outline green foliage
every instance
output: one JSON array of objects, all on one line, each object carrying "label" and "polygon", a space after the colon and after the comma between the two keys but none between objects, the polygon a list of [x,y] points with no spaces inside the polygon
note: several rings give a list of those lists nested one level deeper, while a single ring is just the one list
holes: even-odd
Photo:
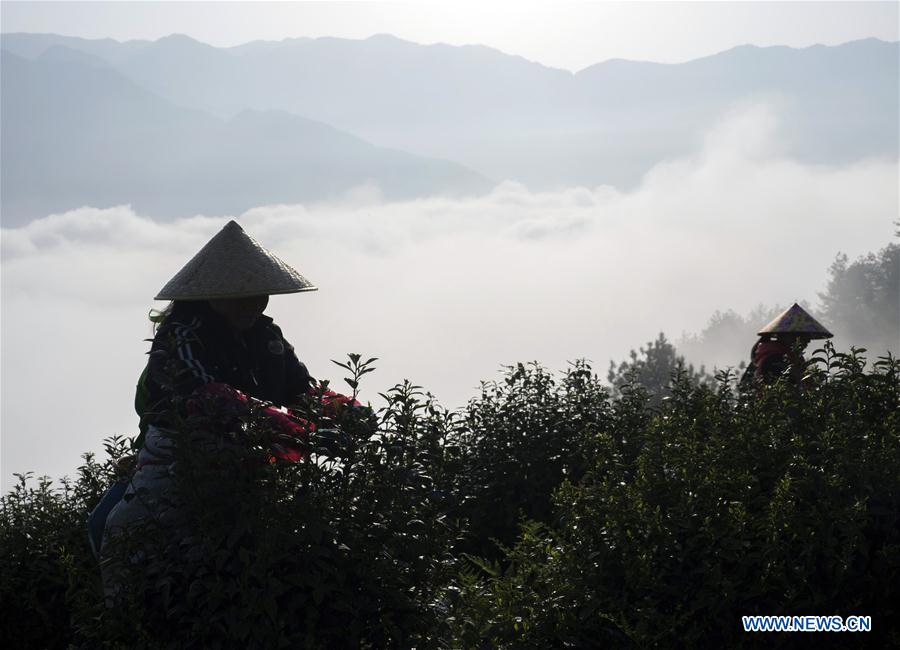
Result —
[{"label": "green foliage", "polygon": [[74,481],[64,478],[56,488],[48,477],[41,477],[35,481],[30,474],[17,474],[18,484],[0,500],[0,633],[5,648],[64,648],[75,639],[76,618],[99,615],[100,576],[89,546],[85,524],[88,514],[100,499],[115,474],[118,461],[127,451],[126,441],[118,436],[106,441],[107,460],[99,464],[91,454],[86,454]]},{"label": "green foliage", "polygon": [[299,463],[268,462],[267,451],[276,440],[262,413],[252,413],[242,426],[212,440],[189,421],[176,435],[179,520],[188,522],[173,529],[152,531],[152,523],[139,533],[144,541],[161,532],[157,543],[143,547],[149,558],[121,580],[129,592],[148,595],[123,601],[115,615],[132,625],[114,642],[133,647],[355,648],[362,647],[427,647],[435,644],[443,628],[441,589],[456,574],[451,548],[460,533],[447,516],[447,483],[456,479],[459,452],[446,413],[413,386],[405,382],[384,395],[388,405],[376,415],[370,408],[341,404],[327,408],[319,395],[296,407],[315,428],[309,439],[313,454]]},{"label": "green foliage", "polygon": [[352,398],[356,399],[358,392],[361,377],[367,373],[374,372],[375,368],[371,365],[378,359],[374,357],[369,359],[364,362],[360,361],[362,355],[355,353],[349,353],[347,362],[331,361],[335,364],[351,373],[352,376],[344,378],[344,382],[348,384],[352,391]]},{"label": "green foliage", "polygon": [[[309,458],[297,463],[271,462],[267,451],[278,438],[257,408],[222,435],[212,436],[190,418],[175,432],[178,518],[165,523],[152,520],[112,547],[116,608],[105,607],[98,566],[88,550],[83,521],[112,477],[126,444],[112,439],[103,464],[88,457],[76,480],[54,489],[47,479],[32,485],[24,479],[0,501],[0,587],[4,647],[165,648],[303,648],[706,647],[798,643],[797,635],[746,635],[740,628],[741,614],[856,614],[873,616],[872,633],[840,636],[842,646],[900,645],[900,420],[900,364],[890,356],[868,365],[859,353],[837,354],[829,345],[814,354],[802,387],[780,381],[750,394],[737,393],[727,372],[707,384],[678,364],[665,397],[653,408],[649,390],[637,380],[622,384],[614,398],[586,362],[577,362],[559,377],[534,364],[515,365],[458,413],[448,413],[417,387],[405,382],[382,394],[386,406],[377,412],[348,402],[329,407],[316,395],[296,407],[311,426]],[[370,363],[352,356],[345,366],[356,385]]]},{"label": "green foliage", "polygon": [[[896,404],[900,388],[900,364],[893,358],[881,358],[868,373],[859,354],[840,355],[827,346],[813,360],[803,389],[781,381],[751,397],[734,394],[728,377],[722,376],[717,389],[696,385],[682,373],[659,412],[648,418],[640,402],[623,400],[609,426],[584,431],[593,446],[590,469],[579,483],[567,482],[556,492],[556,520],[551,528],[526,526],[517,545],[507,553],[508,568],[502,572],[499,565],[462,576],[454,618],[454,634],[473,647],[585,647],[605,642],[612,647],[728,647],[758,643],[761,639],[743,633],[739,617],[749,614],[865,614],[874,617],[871,635],[840,636],[844,646],[900,644],[898,579],[900,575],[900,418]],[[798,642],[794,637],[769,635],[764,641],[778,646]]]},{"label": "green foliage", "polygon": [[572,365],[560,383],[536,363],[509,366],[502,382],[483,383],[480,397],[471,401],[466,408],[460,441],[464,450],[460,487],[462,498],[459,512],[469,523],[470,534],[459,550],[493,557],[499,553],[496,543],[509,544],[515,540],[521,519],[550,521],[552,491],[566,478],[577,479],[583,471],[578,445],[584,428],[598,425],[610,416],[609,410],[595,407],[608,398],[608,393],[586,362],[580,361]]}]

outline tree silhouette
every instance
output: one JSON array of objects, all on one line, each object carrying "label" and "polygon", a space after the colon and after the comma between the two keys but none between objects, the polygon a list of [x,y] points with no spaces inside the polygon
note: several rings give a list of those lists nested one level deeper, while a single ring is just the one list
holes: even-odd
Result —
[{"label": "tree silhouette", "polygon": [[679,356],[673,344],[667,340],[662,331],[657,338],[638,350],[631,350],[628,361],[624,361],[617,365],[611,360],[607,377],[612,386],[613,396],[620,397],[627,386],[638,385],[648,392],[651,405],[658,405],[662,399],[671,394],[670,386],[674,374],[685,373],[690,382],[696,385],[712,382],[712,378],[705,371],[702,365],[698,371],[693,365],[686,362],[683,356]]}]

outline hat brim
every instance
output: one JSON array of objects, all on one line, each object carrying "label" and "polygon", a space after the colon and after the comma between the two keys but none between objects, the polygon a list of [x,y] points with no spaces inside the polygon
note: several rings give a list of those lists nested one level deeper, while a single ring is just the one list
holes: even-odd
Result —
[{"label": "hat brim", "polygon": [[156,295],[156,300],[207,300],[240,298],[252,296],[284,294],[317,290],[311,281],[250,237],[235,221],[231,221],[207,243]]},{"label": "hat brim", "polygon": [[263,293],[253,291],[249,292],[211,293],[199,295],[182,296],[166,293],[161,293],[154,297],[154,300],[174,300],[195,301],[233,299],[264,295],[283,295],[295,293],[318,291],[318,287],[312,286],[304,288],[268,291]]}]

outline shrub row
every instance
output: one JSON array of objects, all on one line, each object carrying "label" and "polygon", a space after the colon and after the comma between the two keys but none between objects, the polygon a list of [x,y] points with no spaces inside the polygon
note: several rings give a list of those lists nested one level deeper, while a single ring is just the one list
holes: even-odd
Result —
[{"label": "shrub row", "polygon": [[[385,406],[377,412],[351,407],[324,411],[316,398],[298,406],[313,425],[310,459],[298,463],[266,462],[272,434],[254,413],[229,435],[234,444],[218,446],[213,458],[186,425],[177,435],[178,499],[191,524],[176,536],[148,524],[122,558],[122,594],[115,607],[105,606],[98,567],[87,546],[83,524],[128,447],[123,439],[110,440],[102,464],[88,456],[75,479],[55,488],[48,480],[22,481],[0,502],[0,631],[7,647],[311,647],[679,647],[753,645],[763,637],[742,632],[741,614],[857,614],[873,616],[872,633],[840,636],[842,645],[900,644],[897,606],[900,571],[900,363],[887,357],[867,368],[859,353],[837,354],[827,346],[812,360],[802,387],[781,381],[751,394],[738,393],[727,373],[702,386],[685,373],[674,376],[661,402],[636,381],[620,386],[615,400],[586,362],[556,377],[534,363],[510,367],[501,381],[484,384],[480,395],[459,412],[448,412],[420,389],[405,382],[384,394]],[[764,642],[791,646],[799,635],[769,635]]]}]

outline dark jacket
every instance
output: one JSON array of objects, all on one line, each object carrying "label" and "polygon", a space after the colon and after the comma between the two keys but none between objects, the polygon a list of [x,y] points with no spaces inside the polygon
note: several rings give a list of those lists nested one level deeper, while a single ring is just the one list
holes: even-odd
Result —
[{"label": "dark jacket", "polygon": [[268,316],[261,316],[250,330],[237,335],[228,327],[223,318],[213,311],[205,301],[177,302],[154,336],[147,367],[139,382],[135,406],[141,421],[142,435],[149,424],[166,426],[165,412],[172,408],[172,396],[187,397],[206,383],[226,383],[251,397],[287,406],[298,396],[307,392],[312,381],[305,365],[297,359],[293,348],[284,338],[279,327]]}]

